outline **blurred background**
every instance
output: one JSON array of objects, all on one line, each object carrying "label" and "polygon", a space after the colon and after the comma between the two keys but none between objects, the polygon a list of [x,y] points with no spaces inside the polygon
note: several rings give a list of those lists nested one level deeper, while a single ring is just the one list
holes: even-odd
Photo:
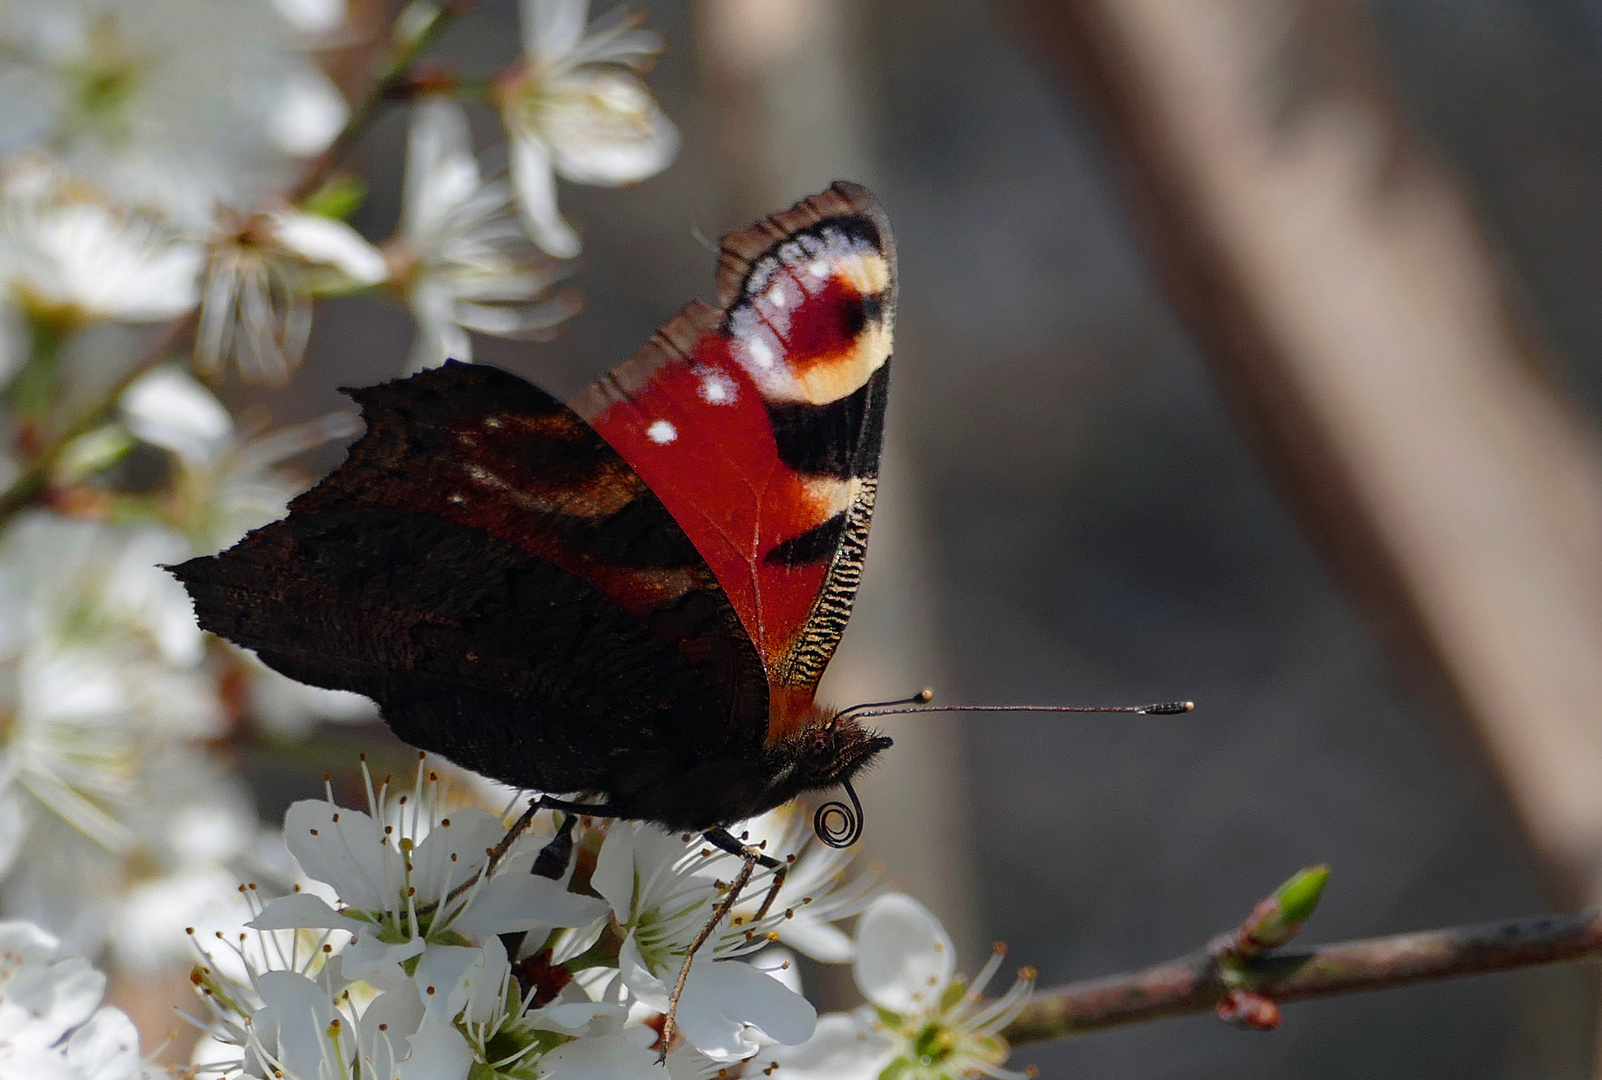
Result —
[{"label": "blurred background", "polygon": [[[951,926],[970,969],[999,938],[1048,985],[1137,967],[1196,948],[1297,868],[1327,860],[1335,875],[1307,939],[1329,940],[1602,902],[1602,465],[1593,431],[1602,375],[1602,9],[1581,0],[709,0],[649,7],[670,45],[650,83],[686,138],[674,165],[634,190],[563,189],[587,252],[575,278],[589,309],[551,346],[481,340],[479,356],[569,394],[632,353],[679,305],[710,293],[713,258],[702,242],[846,176],[872,186],[896,225],[901,277],[890,441],[865,585],[828,689],[841,704],[935,687],[942,702],[1126,703],[1195,698],[1188,718],[902,717],[884,723],[899,745],[865,791],[868,845]],[[1582,1077],[1594,1073],[1598,1003],[1593,972],[1572,965],[1292,1006],[1277,1033],[1248,1035],[1204,1016],[1023,1049],[1013,1060],[1058,1077]],[[336,388],[398,375],[412,334],[405,312],[339,300],[321,307],[306,368],[286,392],[251,391],[281,421],[338,408]],[[358,166],[374,186],[353,225],[384,236],[398,215],[405,118],[394,115],[360,144]],[[490,0],[446,37],[441,55],[485,71],[517,55],[514,5]],[[264,772],[257,786],[269,818],[296,795]]]}]

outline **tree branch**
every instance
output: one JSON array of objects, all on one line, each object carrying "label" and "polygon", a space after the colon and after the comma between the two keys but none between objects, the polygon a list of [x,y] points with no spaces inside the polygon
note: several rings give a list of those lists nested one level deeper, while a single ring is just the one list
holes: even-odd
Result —
[{"label": "tree branch", "polygon": [[1602,907],[1573,914],[1539,916],[1336,943],[1304,952],[1233,956],[1228,949],[1240,933],[1226,934],[1198,953],[1139,971],[1043,990],[1001,1034],[1014,1045],[1043,1041],[1212,1009],[1245,1027],[1273,1027],[1278,1019],[1275,1003],[1336,995],[1536,965],[1602,956]]}]

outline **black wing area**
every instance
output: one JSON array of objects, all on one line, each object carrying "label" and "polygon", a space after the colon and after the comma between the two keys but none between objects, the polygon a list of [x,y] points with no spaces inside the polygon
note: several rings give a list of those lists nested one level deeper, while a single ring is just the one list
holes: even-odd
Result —
[{"label": "black wing area", "polygon": [[369,427],[340,468],[292,504],[288,518],[252,533],[231,550],[172,568],[192,594],[201,626],[257,653],[268,665],[302,682],[369,695],[402,739],[510,784],[555,792],[591,791],[622,797],[659,777],[744,754],[766,735],[767,687],[758,658],[716,580],[672,518],[621,458],[572,411],[533,385],[491,367],[456,364],[355,393]]}]

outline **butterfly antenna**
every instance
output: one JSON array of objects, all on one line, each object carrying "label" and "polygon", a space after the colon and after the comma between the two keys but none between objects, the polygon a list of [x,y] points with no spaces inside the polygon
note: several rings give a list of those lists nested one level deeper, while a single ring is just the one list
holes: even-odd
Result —
[{"label": "butterfly antenna", "polygon": [[1195,707],[1192,701],[1177,701],[1139,706],[1043,706],[1021,705],[967,705],[921,706],[902,703],[858,707],[850,711],[857,718],[912,713],[945,712],[987,712],[1076,713],[1116,713],[1150,715],[1176,715],[1191,712]]},{"label": "butterfly antenna", "polygon": [[858,704],[837,712],[830,725],[859,714],[863,710],[909,705],[925,705],[933,699],[934,693],[933,688],[925,687],[915,694],[903,699]]}]

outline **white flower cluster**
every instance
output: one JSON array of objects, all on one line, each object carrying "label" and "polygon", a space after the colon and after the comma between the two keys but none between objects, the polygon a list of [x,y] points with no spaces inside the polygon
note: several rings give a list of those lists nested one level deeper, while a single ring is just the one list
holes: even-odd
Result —
[{"label": "white flower cluster", "polygon": [[[133,6],[109,0],[3,0],[0,4],[0,92],[7,104],[0,117],[0,299],[10,323],[35,331],[13,337],[0,371],[54,366],[62,337],[97,323],[163,321],[214,301],[219,273],[207,250],[223,243],[234,215],[265,205],[293,179],[298,160],[322,150],[346,122],[348,106],[308,52],[344,21],[343,0],[242,0],[224,5],[201,0],[145,0]],[[377,252],[344,226],[340,230],[339,245],[365,247],[379,266]],[[53,370],[30,373],[49,390]]]},{"label": "white flower cluster", "polygon": [[[144,0],[132,6],[109,0],[0,0],[0,263],[0,377],[44,365],[33,379],[49,389],[55,368],[38,354],[58,348],[61,338],[96,323],[160,321],[199,310],[194,356],[197,371],[216,375],[231,363],[248,378],[281,383],[298,363],[307,341],[314,298],[387,286],[406,300],[419,323],[412,368],[471,357],[469,331],[518,338],[546,337],[578,309],[574,297],[552,290],[581,243],[556,206],[555,177],[611,187],[636,182],[662,170],[677,152],[678,135],[637,76],[661,48],[660,38],[617,12],[588,27],[588,0],[522,0],[524,58],[492,81],[508,136],[511,179],[484,180],[450,81],[419,95],[414,106],[402,221],[382,252],[336,216],[353,208],[315,192],[295,206],[284,202],[300,160],[326,149],[350,116],[345,100],[311,59],[311,50],[336,41],[345,16],[343,0]],[[409,19],[396,27],[403,45]],[[440,16],[425,3],[424,20]]]},{"label": "white flower cluster", "polygon": [[146,1080],[157,1074],[146,1070],[140,1056],[138,1033],[128,1016],[115,1008],[101,1006],[107,979],[80,956],[65,955],[57,939],[28,922],[0,922],[0,1076],[44,1080]]},{"label": "white flower cluster", "polygon": [[[285,841],[306,877],[306,889],[266,902],[243,935],[206,942],[193,978],[210,1004],[208,1038],[196,1054],[197,1069],[226,1076],[310,1080],[344,1075],[436,1080],[658,1078],[662,1015],[688,948],[726,895],[739,860],[692,838],[633,823],[584,821],[569,833],[547,821],[505,847],[506,817],[468,806],[448,806],[438,779],[420,762],[416,781],[403,793],[369,783],[367,813],[320,800],[296,803],[285,818]],[[679,1033],[665,1060],[673,1080],[745,1075],[879,1076],[893,1065],[919,1078],[1022,1075],[1001,1069],[1007,1049],[995,1036],[1029,994],[1027,979],[992,1003],[977,995],[999,964],[999,953],[970,987],[955,977],[952,947],[936,920],[908,897],[880,892],[870,876],[851,873],[848,854],[818,845],[793,807],[746,825],[750,840],[772,851],[800,851],[767,914],[758,914],[771,880],[755,879],[696,955],[677,1010]],[[827,962],[851,962],[872,1007],[822,1019],[802,994],[791,949]],[[862,913],[855,943],[835,923]]]},{"label": "white flower cluster", "polygon": [[[372,42],[348,26],[345,0],[0,0],[0,438],[0,914],[33,919],[77,950],[134,971],[155,971],[188,955],[184,926],[231,924],[249,916],[239,878],[288,883],[290,868],[262,828],[228,753],[242,735],[302,735],[320,720],[372,718],[366,699],[302,687],[197,630],[188,597],[161,566],[218,550],[278,516],[306,479],[285,462],[358,429],[347,413],[279,429],[237,422],[214,394],[173,361],[184,353],[197,374],[283,382],[302,358],[317,297],[384,290],[406,302],[418,324],[412,369],[471,357],[471,333],[530,339],[550,336],[579,309],[575,295],[556,288],[578,237],[556,209],[554,175],[589,184],[629,184],[662,169],[673,157],[678,137],[637,77],[662,42],[622,15],[590,23],[587,0],[522,0],[525,55],[495,79],[477,82],[507,125],[511,176],[485,177],[453,81],[413,87],[401,57],[416,59],[445,9],[419,0],[397,20],[391,40]],[[365,48],[414,91],[401,218],[392,237],[375,244],[346,223],[358,184],[317,163],[356,116],[318,61],[324,50]]]},{"label": "white flower cluster", "polygon": [[[256,865],[262,832],[242,783],[202,748],[227,733],[238,707],[230,693],[272,701],[295,694],[298,715],[347,716],[368,708],[363,699],[300,688],[237,652],[209,645],[195,625],[188,597],[160,565],[214,550],[279,515],[302,481],[278,466],[281,459],[353,428],[345,414],[253,438],[240,438],[227,411],[194,379],[177,368],[158,368],[136,381],[123,396],[121,416],[80,438],[59,466],[55,495],[65,511],[29,510],[0,535],[0,910],[37,920],[88,954],[110,944],[123,967],[154,970],[183,956],[185,924],[238,916],[238,876]],[[160,454],[152,465],[172,473],[161,498],[137,497],[74,476],[81,469],[98,478],[107,459],[131,469],[138,446]]]}]

